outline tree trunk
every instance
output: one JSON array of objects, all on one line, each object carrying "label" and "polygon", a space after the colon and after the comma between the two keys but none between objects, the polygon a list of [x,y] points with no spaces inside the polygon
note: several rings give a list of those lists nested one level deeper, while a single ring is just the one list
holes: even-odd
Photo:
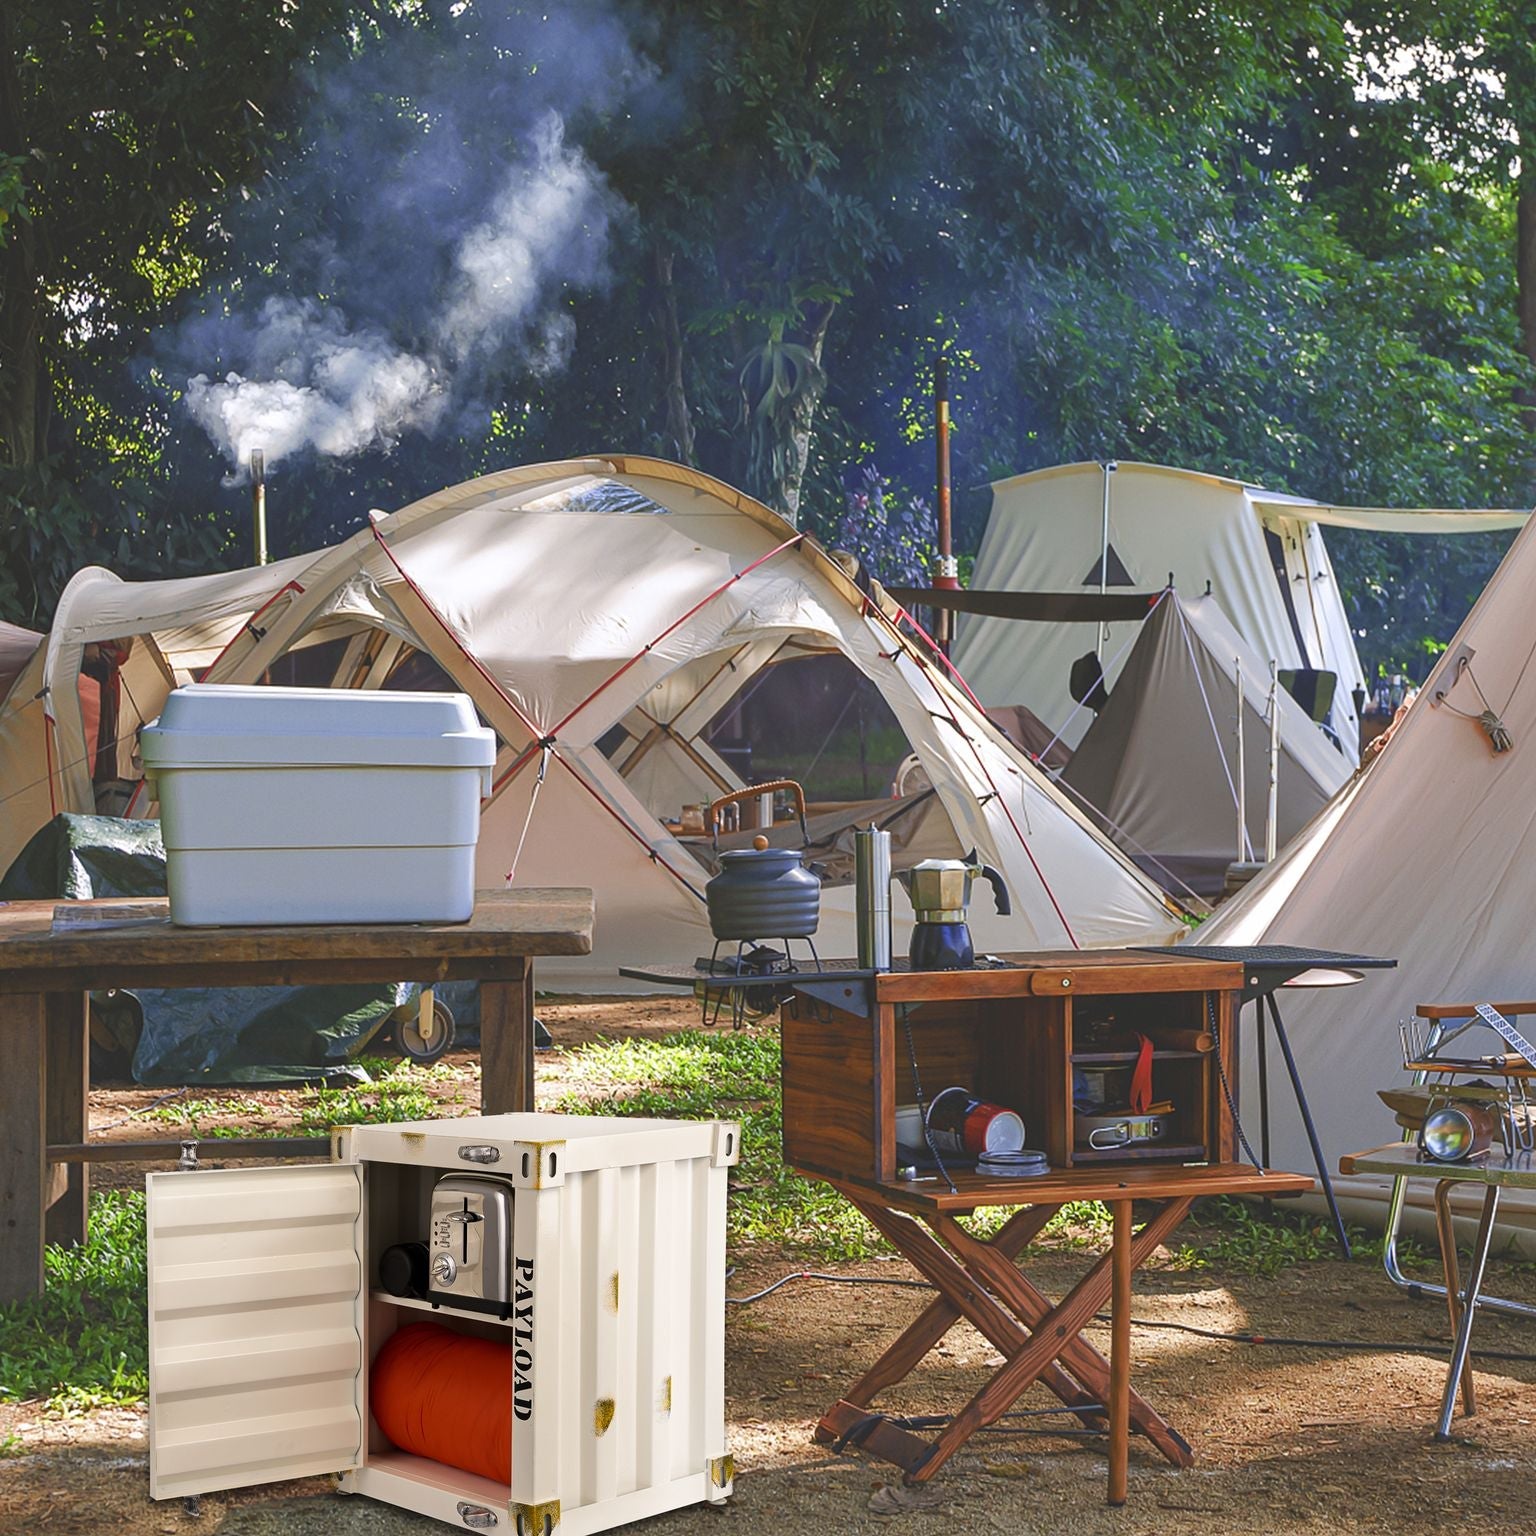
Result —
[{"label": "tree trunk", "polygon": [[[1521,134],[1521,172],[1517,188],[1516,244],[1517,304],[1522,350],[1529,361],[1536,367],[1536,165],[1532,164],[1532,150],[1536,150],[1536,127],[1530,132]],[[1528,389],[1520,392],[1526,426],[1529,431],[1536,432],[1536,393]]]},{"label": "tree trunk", "polygon": [[673,278],[674,255],[657,244],[653,249],[653,271],[655,286],[655,313],[662,346],[662,388],[665,412],[663,439],[668,453],[678,461],[690,465],[695,465],[695,434],[687,399],[683,370],[684,353]]},{"label": "tree trunk", "polygon": [[827,303],[814,319],[804,343],[814,362],[815,372],[812,381],[796,393],[785,416],[786,450],[782,458],[784,469],[776,497],[777,504],[789,521],[799,526],[803,481],[807,466],[815,413],[826,387],[821,365],[824,343],[834,306]]},{"label": "tree trunk", "polygon": [[[11,466],[31,466],[39,456],[38,423],[41,358],[38,334],[42,311],[42,284],[37,268],[35,228],[28,219],[17,217],[8,222],[5,245],[0,248],[0,453]],[[26,150],[20,86],[6,7],[0,5],[0,147],[13,154]]]}]

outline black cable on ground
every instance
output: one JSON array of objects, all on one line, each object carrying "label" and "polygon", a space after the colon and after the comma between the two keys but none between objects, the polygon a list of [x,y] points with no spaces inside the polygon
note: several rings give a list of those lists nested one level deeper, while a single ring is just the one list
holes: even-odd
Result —
[{"label": "black cable on ground", "polygon": [[[1354,1339],[1320,1339],[1214,1330],[1171,1320],[1131,1318],[1135,1327],[1178,1331],[1219,1342],[1290,1348],[1348,1350],[1423,1354],[1443,1358],[1449,1343],[1382,1341]],[[932,1292],[934,1288],[924,1281],[892,1277],[835,1275],[823,1272],[803,1271],[788,1274],[759,1291],[742,1297],[726,1297],[727,1305],[747,1305],[762,1299],[795,1280],[816,1280],[833,1284],[914,1288]],[[1510,1363],[1536,1363],[1536,1353],[1476,1349],[1472,1352],[1477,1359]],[[1107,1324],[1111,1321],[1110,1314],[1098,1313],[1093,1320]],[[1078,1412],[1075,1408],[1037,1412]]]}]

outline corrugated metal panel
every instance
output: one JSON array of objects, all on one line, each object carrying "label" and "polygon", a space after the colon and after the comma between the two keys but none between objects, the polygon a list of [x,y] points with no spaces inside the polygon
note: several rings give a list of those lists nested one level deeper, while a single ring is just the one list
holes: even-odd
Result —
[{"label": "corrugated metal panel", "polygon": [[710,1389],[723,1353],[724,1169],[713,1170],[707,1156],[569,1175],[565,1181],[560,1222],[560,1291],[567,1309],[558,1336],[558,1372],[563,1394],[558,1442],[560,1498],[566,1513],[697,1475],[723,1448],[723,1380]]},{"label": "corrugated metal panel", "polygon": [[148,1213],[151,1497],[167,1498],[352,1468],[359,1464],[363,1430],[357,1386],[361,1367],[361,1263],[356,1244],[362,1197],[359,1170],[350,1164],[302,1167],[202,1171],[148,1175]]}]

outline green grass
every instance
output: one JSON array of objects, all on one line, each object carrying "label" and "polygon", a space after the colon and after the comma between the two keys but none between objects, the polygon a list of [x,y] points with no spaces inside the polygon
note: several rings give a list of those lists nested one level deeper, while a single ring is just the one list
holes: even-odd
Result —
[{"label": "green grass", "polygon": [[48,1246],[45,1253],[46,1287],[42,1295],[0,1309],[0,1399],[39,1399],[56,1411],[78,1411],[106,1404],[140,1402],[147,1391],[147,1369],[144,1196],[136,1193],[105,1192],[92,1198],[86,1243],[75,1247]]},{"label": "green grass", "polygon": [[[729,1118],[742,1125],[741,1162],[732,1175],[727,1237],[736,1256],[756,1246],[829,1262],[867,1259],[890,1251],[875,1231],[827,1185],[795,1176],[782,1163],[778,1039],[774,1032],[690,1029],[656,1039],[600,1040],[566,1053],[567,1091],[548,1107],[573,1113],[674,1118]],[[0,1309],[0,1400],[38,1400],[60,1412],[142,1400],[147,1389],[144,1196],[109,1192],[93,1196],[87,1242],[78,1248],[48,1247],[44,1295]],[[1176,1267],[1213,1267],[1267,1278],[1294,1264],[1333,1258],[1333,1236],[1324,1220],[1278,1207],[1272,1215],[1244,1201],[1201,1201],[1188,1239],[1173,1253]],[[454,1074],[447,1062],[428,1067],[387,1059],[370,1063],[376,1082],[293,1092],[285,1105],[305,1133],[321,1133],[332,1125],[431,1118],[440,1111],[424,1088],[428,1081]],[[1110,1211],[1097,1201],[1064,1206],[1041,1240],[1048,1247],[1104,1247],[1110,1231]],[[191,1100],[176,1106],[194,1117],[229,1113],[231,1100]],[[971,1225],[982,1234],[994,1231],[1011,1213],[1002,1207],[979,1210]],[[1431,1254],[1405,1239],[1400,1248],[1405,1265],[1435,1266]],[[1379,1259],[1381,1239],[1353,1235],[1358,1259]],[[17,1454],[20,1447],[2,1442],[0,1456]],[[265,1114],[274,1106],[251,1100]]]},{"label": "green grass", "polygon": [[886,1249],[873,1228],[827,1185],[801,1179],[782,1165],[778,1039],[768,1032],[687,1030],[656,1040],[597,1041],[569,1053],[565,1069],[574,1086],[550,1107],[564,1112],[670,1118],[730,1118],[742,1123],[741,1157],[732,1179],[727,1233],[731,1245],[772,1244],[827,1260],[867,1258]]}]

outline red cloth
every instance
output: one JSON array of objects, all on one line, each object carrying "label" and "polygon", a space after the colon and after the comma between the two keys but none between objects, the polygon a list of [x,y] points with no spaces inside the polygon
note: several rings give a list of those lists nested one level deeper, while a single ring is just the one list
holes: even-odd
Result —
[{"label": "red cloth", "polygon": [[370,1368],[370,1407],[380,1429],[397,1449],[510,1485],[511,1475],[513,1352],[511,1344],[460,1334],[438,1323],[419,1321],[396,1331],[385,1343]]}]

